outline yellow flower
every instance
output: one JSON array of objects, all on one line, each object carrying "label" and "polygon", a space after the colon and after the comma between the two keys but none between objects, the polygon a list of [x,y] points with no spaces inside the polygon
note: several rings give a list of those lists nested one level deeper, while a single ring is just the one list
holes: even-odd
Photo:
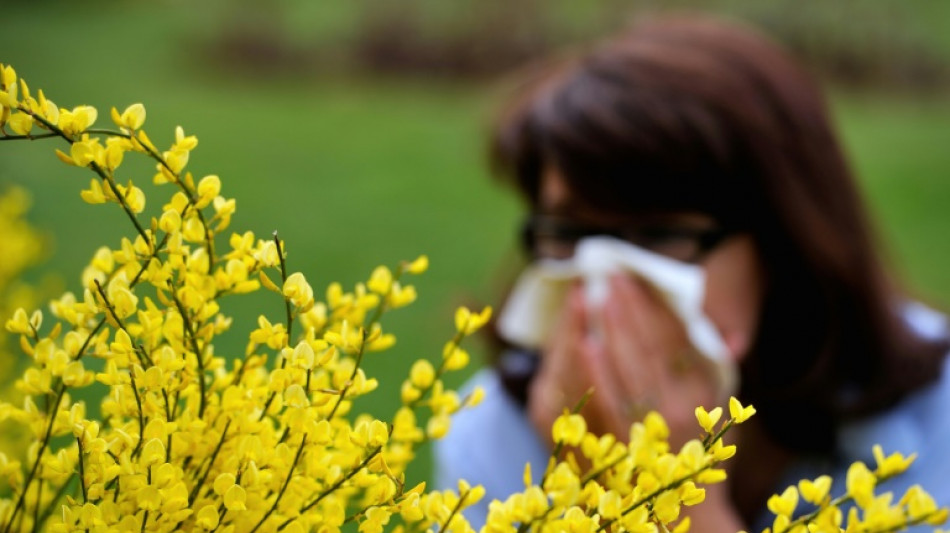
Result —
[{"label": "yellow flower", "polygon": [[123,197],[130,210],[134,213],[141,213],[145,208],[146,198],[143,191],[139,188],[132,185],[131,180],[127,186],[122,186],[121,184],[117,184],[117,188]]},{"label": "yellow flower", "polygon": [[140,103],[136,103],[129,106],[120,114],[116,108],[112,106],[111,113],[111,117],[113,121],[117,126],[131,130],[138,130],[143,126],[146,115],[146,111],[144,105]]},{"label": "yellow flower", "polygon": [[5,327],[7,331],[17,334],[28,335],[32,333],[32,327],[25,310],[22,308],[18,308],[14,313],[13,317],[7,320]]},{"label": "yellow flower", "polygon": [[832,482],[831,476],[823,475],[817,478],[813,481],[804,479],[799,482],[799,488],[802,498],[806,501],[815,505],[821,505],[828,496]]},{"label": "yellow flower", "polygon": [[179,212],[174,209],[169,209],[164,211],[159,221],[159,228],[168,233],[179,231],[181,227],[181,217]]},{"label": "yellow flower", "polygon": [[476,386],[465,400],[465,404],[470,407],[474,407],[479,405],[483,401],[485,394],[484,388],[480,386]]},{"label": "yellow flower", "polygon": [[186,136],[182,126],[176,126],[175,133],[175,141],[173,145],[173,150],[187,152],[196,148],[199,140],[194,136]]},{"label": "yellow flower", "polygon": [[20,135],[28,135],[33,127],[33,118],[28,114],[20,112],[11,115],[7,123],[14,132]]},{"label": "yellow flower", "polygon": [[138,298],[129,288],[128,283],[124,276],[119,275],[113,278],[109,283],[107,287],[107,296],[111,305],[117,316],[121,319],[127,318],[135,313],[138,303]]},{"label": "yellow flower", "polygon": [[580,444],[587,430],[586,422],[581,415],[566,412],[556,419],[552,427],[552,436],[555,443],[561,443],[573,446]]},{"label": "yellow flower", "polygon": [[98,113],[96,109],[90,106],[78,106],[70,110],[60,110],[58,127],[68,135],[73,136],[81,133],[93,125],[97,118]]},{"label": "yellow flower", "polygon": [[669,436],[669,428],[662,416],[658,413],[650,410],[644,418],[643,422],[646,432],[647,439],[654,441],[665,441]]},{"label": "yellow flower", "polygon": [[[559,463],[546,478],[544,484],[543,488],[556,506],[570,506],[576,503],[580,495],[581,489],[580,480],[571,468],[565,463]],[[617,505],[619,510],[619,493]],[[528,477],[530,484],[530,471]],[[600,513],[606,515],[602,510]],[[601,502],[604,501],[602,496]]]},{"label": "yellow flower", "polygon": [[219,515],[215,505],[205,505],[198,511],[197,516],[196,524],[200,527],[206,530],[212,530],[218,528],[219,519]]},{"label": "yellow flower", "polygon": [[798,502],[799,494],[795,486],[790,486],[780,495],[772,495],[768,500],[767,505],[770,511],[777,515],[783,515],[789,517],[793,514]]},{"label": "yellow flower", "polygon": [[396,309],[409,305],[417,299],[417,294],[415,288],[411,285],[403,287],[400,283],[393,281],[387,300],[388,303],[391,308]]},{"label": "yellow flower", "polygon": [[157,510],[161,507],[162,497],[158,489],[151,485],[143,486],[137,493],[138,507],[149,511],[153,511]]},{"label": "yellow flower", "polygon": [[283,285],[282,294],[292,302],[294,306],[305,312],[311,308],[314,304],[314,295],[313,290],[310,285],[306,280],[302,273],[296,272],[289,276]]},{"label": "yellow flower", "polygon": [[860,462],[855,462],[849,467],[846,478],[847,493],[853,497],[856,503],[863,508],[869,506],[873,500],[876,481],[874,474],[870,472],[864,463]]},{"label": "yellow flower", "polygon": [[470,335],[486,324],[490,318],[492,313],[491,306],[485,308],[479,313],[472,313],[467,307],[461,307],[456,311],[455,320],[456,330],[465,335]]},{"label": "yellow flower", "polygon": [[80,167],[84,167],[101,159],[102,155],[103,149],[98,138],[89,138],[88,135],[83,135],[83,139],[73,143],[70,147],[70,157],[73,164]]},{"label": "yellow flower", "polygon": [[214,199],[219,195],[221,188],[221,183],[220,178],[216,175],[209,175],[202,178],[198,184],[197,191],[198,195],[198,199],[195,205],[196,208],[201,209],[211,204]]},{"label": "yellow flower", "polygon": [[667,490],[660,494],[653,503],[653,513],[657,520],[664,524],[671,523],[679,517],[680,511],[680,501],[679,496],[675,490]]},{"label": "yellow flower", "polygon": [[75,360],[71,362],[66,366],[62,375],[62,379],[64,384],[70,387],[81,387],[89,384],[95,379],[95,374],[90,372],[85,371],[82,361]]},{"label": "yellow flower", "polygon": [[682,501],[683,505],[690,506],[696,505],[703,502],[705,499],[705,489],[696,487],[695,483],[691,481],[687,481],[678,489],[680,498]]},{"label": "yellow flower", "polygon": [[872,448],[872,452],[875,458],[877,465],[874,474],[880,479],[888,478],[902,473],[906,471],[917,457],[915,453],[905,458],[900,452],[895,452],[885,458],[881,445],[875,444]]},{"label": "yellow flower", "polygon": [[298,409],[306,407],[310,404],[308,396],[301,385],[297,384],[293,384],[286,388],[284,392],[284,404],[289,407]]},{"label": "yellow flower", "polygon": [[722,414],[722,407],[715,407],[712,411],[708,412],[702,407],[698,406],[695,410],[696,417],[700,425],[707,433],[712,434],[714,431],[714,427],[718,422]]},{"label": "yellow flower", "polygon": [[223,502],[226,508],[230,511],[239,511],[246,510],[246,499],[247,497],[245,489],[239,485],[235,484],[228,488],[224,495]]},{"label": "yellow flower", "polygon": [[350,441],[357,446],[367,448],[375,448],[381,446],[387,442],[388,438],[388,428],[386,424],[379,420],[373,420],[369,422],[364,421],[359,423],[350,435]]},{"label": "yellow flower", "polygon": [[646,506],[640,506],[625,515],[621,518],[621,523],[626,530],[632,533],[656,533],[658,530],[657,525],[651,520]]},{"label": "yellow flower", "polygon": [[709,469],[701,472],[696,476],[696,481],[705,484],[713,484],[721,482],[728,478],[725,469]]},{"label": "yellow flower", "polygon": [[705,450],[702,443],[696,439],[692,439],[683,445],[677,458],[681,466],[689,472],[694,472],[698,471],[706,465],[706,457]]},{"label": "yellow flower", "polygon": [[438,414],[428,420],[426,431],[428,438],[436,440],[443,438],[448,433],[451,421],[449,416],[444,414]]},{"label": "yellow flower", "polygon": [[470,357],[467,351],[450,341],[446,346],[443,352],[444,368],[449,371],[458,370],[466,367],[470,361]]},{"label": "yellow flower", "polygon": [[360,524],[358,529],[360,533],[381,533],[385,525],[389,523],[391,513],[387,508],[379,506],[374,506],[366,510],[364,514],[364,519]]},{"label": "yellow flower", "polygon": [[754,407],[750,405],[745,407],[734,397],[730,397],[729,404],[730,416],[734,419],[737,424],[742,423],[755,414],[756,411]]},{"label": "yellow flower", "polygon": [[420,274],[424,272],[428,269],[429,265],[429,258],[425,255],[421,255],[410,263],[404,264],[403,269],[407,272],[413,274]]},{"label": "yellow flower", "polygon": [[372,273],[368,282],[367,283],[367,288],[373,292],[382,295],[389,293],[393,283],[393,277],[391,272],[386,266],[378,266]]},{"label": "yellow flower", "polygon": [[166,450],[165,446],[161,440],[156,438],[147,441],[142,450],[141,459],[142,464],[147,465],[154,465],[165,461]]},{"label": "yellow flower", "polygon": [[422,394],[422,391],[412,385],[411,381],[407,380],[401,385],[400,396],[401,402],[405,405],[411,404],[420,398]]},{"label": "yellow flower", "polygon": [[410,380],[415,388],[424,389],[431,386],[436,376],[434,367],[432,365],[428,360],[420,359],[415,362],[411,368],[410,373]]},{"label": "yellow flower", "polygon": [[601,495],[597,508],[602,517],[609,519],[615,519],[619,517],[622,511],[621,502],[621,496],[616,491],[610,490]]},{"label": "yellow flower", "polygon": [[214,481],[212,487],[216,494],[223,496],[231,486],[235,484],[236,476],[231,473],[222,473],[217,476]]}]

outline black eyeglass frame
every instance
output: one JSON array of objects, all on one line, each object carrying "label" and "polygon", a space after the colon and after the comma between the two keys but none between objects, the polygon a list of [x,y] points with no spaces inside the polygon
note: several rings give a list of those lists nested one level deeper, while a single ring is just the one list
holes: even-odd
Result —
[{"label": "black eyeglass frame", "polygon": [[521,238],[524,249],[532,256],[537,256],[537,236],[542,230],[547,233],[547,237],[572,247],[582,238],[594,236],[607,236],[630,242],[635,245],[653,251],[648,242],[664,239],[682,238],[692,240],[696,245],[696,252],[688,258],[671,258],[693,264],[701,263],[708,255],[726,239],[738,233],[737,229],[729,226],[717,225],[707,228],[678,227],[661,223],[633,224],[617,228],[608,228],[578,223],[566,218],[536,213],[527,217],[521,226]]}]

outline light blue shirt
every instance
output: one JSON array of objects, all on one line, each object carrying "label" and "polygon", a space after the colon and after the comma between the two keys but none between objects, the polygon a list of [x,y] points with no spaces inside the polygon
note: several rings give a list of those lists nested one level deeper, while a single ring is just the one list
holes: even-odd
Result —
[{"label": "light blue shirt", "polygon": [[[910,485],[919,484],[930,493],[941,507],[950,505],[950,366],[950,357],[944,363],[942,377],[933,384],[910,395],[892,409],[845,425],[839,429],[837,457],[826,460],[801,460],[791,466],[774,492],[778,493],[802,479],[813,479],[825,473],[834,478],[833,493],[843,493],[847,469],[852,462],[860,460],[874,469],[873,445],[880,444],[886,454],[900,452],[907,456],[916,452],[917,458],[907,472],[882,484],[876,492],[892,492],[899,498]],[[435,471],[437,488],[455,488],[459,479],[485,486],[485,498],[465,511],[465,516],[476,529],[483,525],[491,499],[505,500],[510,494],[524,490],[523,474],[526,463],[530,463],[534,484],[538,483],[549,458],[549,451],[534,430],[524,410],[507,394],[494,370],[484,369],[471,379],[466,388],[483,387],[486,393],[483,403],[473,409],[464,410],[455,415],[450,433],[435,445]],[[906,309],[907,320],[922,336],[940,335],[946,327],[945,318],[922,306],[912,305]],[[770,526],[773,516],[766,510],[749,531],[760,531]],[[932,531],[934,527],[920,526],[912,531]],[[741,448],[738,453],[755,453]]]}]

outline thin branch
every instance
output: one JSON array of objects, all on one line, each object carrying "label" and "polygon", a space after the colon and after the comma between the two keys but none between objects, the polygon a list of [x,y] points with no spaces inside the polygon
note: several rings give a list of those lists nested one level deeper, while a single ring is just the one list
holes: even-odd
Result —
[{"label": "thin branch", "polygon": [[[278,231],[273,231],[273,238],[276,245],[280,263],[280,269],[282,282],[282,286],[287,282],[287,276],[285,260],[282,244],[278,236]],[[286,296],[283,296],[284,300],[287,325],[287,333],[288,345],[292,338],[293,316],[291,302]]]},{"label": "thin branch", "polygon": [[129,370],[130,381],[130,385],[136,401],[138,413],[139,437],[135,447],[131,454],[132,458],[138,456],[144,441],[144,430],[145,428],[144,415],[141,401],[135,381],[134,376],[134,370]]},{"label": "thin branch", "polygon": [[84,454],[81,436],[77,436],[76,439],[78,447],[78,460],[79,482],[84,503],[88,502],[87,488],[85,484],[84,463]]},{"label": "thin branch", "polygon": [[303,434],[300,445],[281,489],[270,508],[249,533],[255,533],[260,527],[269,517],[273,513],[286,490],[293,475],[295,469],[298,463],[304,447],[306,443],[307,434]]},{"label": "thin branch", "polygon": [[56,133],[44,133],[46,134],[28,135],[6,135],[0,136],[0,141],[28,140],[33,140],[56,137],[60,136]]},{"label": "thin branch", "polygon": [[[127,329],[123,322],[118,316],[114,307],[109,300],[104,289],[96,278],[94,281],[97,291],[102,298],[107,309],[112,317],[118,328],[124,331],[131,339],[133,336]],[[133,344],[133,351],[142,366],[146,368],[153,366],[151,359],[140,344]]]},{"label": "thin branch", "polygon": [[203,419],[203,415],[206,405],[206,394],[205,373],[203,357],[203,353],[198,345],[196,335],[187,313],[174,291],[174,287],[170,287],[170,294],[182,318],[184,328],[196,357],[198,369],[198,377],[200,393],[200,397],[198,417]]},{"label": "thin branch", "polygon": [[229,418],[222,432],[221,437],[209,459],[208,465],[200,480],[195,484],[189,496],[189,502],[193,503],[200,489],[205,482],[213,466],[213,464],[225,441],[228,429],[232,421]]},{"label": "thin branch", "polygon": [[[345,476],[330,487],[322,492],[312,501],[301,508],[298,514],[302,514],[315,506],[327,496],[331,494],[365,467],[377,455],[381,452],[382,446],[376,448],[356,467]],[[278,532],[282,530],[294,519],[288,519],[277,528]]]},{"label": "thin branch", "polygon": [[440,527],[438,533],[444,533],[449,526],[449,524],[454,517],[461,509],[464,501],[471,491],[468,491],[463,494],[461,494],[458,501],[448,517],[445,521]]}]

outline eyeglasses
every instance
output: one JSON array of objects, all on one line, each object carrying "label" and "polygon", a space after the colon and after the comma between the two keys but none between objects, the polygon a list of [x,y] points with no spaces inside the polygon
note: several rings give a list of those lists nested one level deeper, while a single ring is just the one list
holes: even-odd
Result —
[{"label": "eyeglasses", "polygon": [[527,219],[522,230],[522,238],[526,249],[537,258],[566,258],[571,256],[578,241],[589,236],[608,236],[627,241],[637,246],[672,259],[688,263],[699,263],[726,238],[734,234],[735,230],[717,225],[705,228],[693,227],[684,224],[653,222],[609,228],[583,225],[569,219],[548,215],[534,214]]}]

